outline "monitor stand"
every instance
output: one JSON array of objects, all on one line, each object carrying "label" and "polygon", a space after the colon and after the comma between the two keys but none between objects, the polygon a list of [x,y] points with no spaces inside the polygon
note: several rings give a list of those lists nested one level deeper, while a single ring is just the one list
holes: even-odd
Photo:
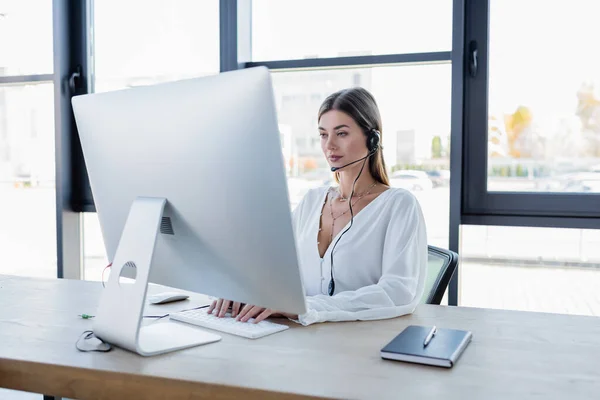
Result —
[{"label": "monitor stand", "polygon": [[[134,201],[129,212],[112,265],[110,276],[102,293],[93,328],[94,334],[103,341],[145,356],[150,356],[219,341],[221,337],[194,327],[171,321],[155,322],[142,327],[143,313],[153,256],[164,208],[167,200],[162,198],[138,197]],[[124,266],[134,267],[136,271],[135,283],[120,284],[120,277]]]}]

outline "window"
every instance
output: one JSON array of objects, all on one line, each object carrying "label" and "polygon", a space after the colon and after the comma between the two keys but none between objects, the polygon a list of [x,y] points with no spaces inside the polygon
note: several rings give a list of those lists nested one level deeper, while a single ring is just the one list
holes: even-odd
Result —
[{"label": "window", "polygon": [[54,145],[54,88],[52,83],[35,84],[0,85],[0,197],[2,206],[0,211],[0,252],[3,261],[0,267],[0,273],[5,274],[40,277],[56,277],[57,271],[56,238],[56,209]]},{"label": "window", "polygon": [[[103,0],[94,2],[93,16],[94,36],[94,66],[95,70],[94,91],[99,92],[184,79],[219,73],[219,2],[215,0],[206,1],[188,0],[179,0],[175,2],[164,0],[133,0],[127,1]],[[83,220],[84,230],[84,278],[91,280],[101,280],[103,270],[107,263],[103,240],[97,215],[93,213],[86,213]]]},{"label": "window", "polygon": [[[255,65],[265,65],[272,70],[281,139],[293,208],[309,188],[330,182],[332,175],[322,155],[316,129],[318,108],[325,97],[338,89],[359,85],[368,89],[376,96],[384,117],[383,145],[389,172],[406,171],[410,179],[395,178],[391,184],[413,191],[420,201],[425,213],[431,243],[448,247],[450,102],[451,94],[452,0],[434,0],[414,3],[408,1],[390,2],[380,0],[367,4],[353,0],[320,2],[311,0],[293,5],[280,1],[255,0],[248,17],[251,21],[251,57]],[[218,21],[218,2],[210,3],[190,1],[174,5],[166,1],[137,1],[126,5],[112,1],[96,3],[94,11],[95,59],[95,91],[108,90],[199,75],[218,68],[218,24],[202,24],[189,15],[200,13],[197,8],[204,6],[207,20]],[[99,279],[106,262],[97,220],[94,215],[86,215],[84,223],[96,232],[85,237],[86,265],[94,266],[94,279]],[[362,55],[384,56],[365,67],[358,66],[335,69],[312,69],[314,65],[304,65],[302,71],[294,70],[293,60],[328,57],[343,57],[344,62]],[[290,60],[284,72],[268,64],[268,60]],[[290,5],[294,7],[294,18],[289,18]],[[398,52],[416,54],[408,58]],[[193,45],[181,46],[191,40]],[[345,22],[332,24],[332,20]]]},{"label": "window", "polygon": [[452,26],[452,0],[443,0],[411,1],[407,0],[374,0],[367,2],[360,0],[305,0],[301,2],[295,2],[275,0],[253,0],[252,5],[252,60],[261,61],[366,55],[447,51],[451,50]]},{"label": "window", "polygon": [[[594,51],[596,30],[593,17],[600,9],[598,2],[581,0],[572,2],[567,6],[539,0],[507,1],[467,1],[466,14],[466,49],[469,68],[465,76],[465,167],[464,172],[463,223],[537,226],[536,225],[585,228],[600,226],[598,203],[600,176],[600,129],[597,123],[600,110],[598,88],[600,84],[600,60]],[[477,69],[472,62],[477,51]]]},{"label": "window", "polygon": [[[106,253],[99,220],[97,213],[83,213],[83,225],[84,229],[83,240],[84,264],[84,275],[81,279],[97,281],[102,281],[102,273],[109,262]],[[107,272],[104,277],[104,281],[108,278],[109,273]]]},{"label": "window", "polygon": [[53,70],[52,0],[31,0],[27,1],[17,0],[5,0],[0,3],[0,76],[11,76],[45,74],[51,74]]},{"label": "window", "polygon": [[[288,104],[277,100],[279,124],[287,129],[295,146],[289,150],[289,189],[293,208],[310,188],[332,183],[332,176],[318,141],[316,146],[308,146],[307,141],[318,137],[317,114],[321,101],[308,95],[320,91],[328,95],[340,89],[352,87],[358,75],[363,87],[372,92],[379,105],[383,121],[382,143],[385,159],[390,173],[397,171],[408,171],[403,176],[391,175],[392,186],[405,188],[414,192],[421,204],[426,218],[430,243],[443,247],[448,247],[449,200],[449,157],[451,68],[450,64],[440,65],[394,66],[363,68],[272,73],[276,99],[306,94],[309,102]],[[443,176],[448,178],[432,179],[427,172],[447,171]],[[410,179],[402,179],[407,174]]]},{"label": "window", "polygon": [[488,122],[488,191],[582,192],[589,193],[600,192],[600,58],[593,49],[597,46],[596,25],[600,4],[596,1],[572,1],[566,8],[564,4],[541,1],[502,1],[490,1],[489,87]]},{"label": "window", "polygon": [[99,92],[176,80],[218,73],[219,69],[219,3],[215,0],[208,1],[182,0],[175,2],[163,0],[133,0],[127,1],[103,0],[94,2],[94,45],[95,91]]},{"label": "window", "polygon": [[18,0],[0,1],[0,205],[0,253],[2,257],[0,274],[40,277],[57,277],[56,214],[54,119],[53,51],[52,0],[34,0],[26,2]]},{"label": "window", "polygon": [[597,245],[600,240],[600,231],[579,229],[534,228],[495,226],[461,226],[461,248],[459,305],[529,311],[561,313],[600,316],[600,299],[597,288],[600,284],[600,250]]}]

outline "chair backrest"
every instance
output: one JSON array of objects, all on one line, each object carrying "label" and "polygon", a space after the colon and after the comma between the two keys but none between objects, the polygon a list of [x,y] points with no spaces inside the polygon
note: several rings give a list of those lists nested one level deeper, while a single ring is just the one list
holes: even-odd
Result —
[{"label": "chair backrest", "polygon": [[452,251],[432,246],[428,246],[428,259],[427,278],[425,284],[425,290],[421,302],[423,304],[440,304],[447,287],[458,266],[458,254]]}]

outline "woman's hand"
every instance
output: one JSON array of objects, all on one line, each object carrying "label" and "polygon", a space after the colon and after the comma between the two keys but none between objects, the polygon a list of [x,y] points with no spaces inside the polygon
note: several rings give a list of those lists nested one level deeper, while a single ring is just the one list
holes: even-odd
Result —
[{"label": "woman's hand", "polygon": [[223,299],[219,299],[213,301],[208,310],[208,314],[212,314],[214,311],[214,315],[218,317],[224,317],[228,310],[231,305],[231,315],[234,319],[237,316],[243,304],[239,302],[233,302],[229,300]]},{"label": "woman's hand", "polygon": [[293,319],[297,319],[297,315],[275,311],[276,310],[250,305],[246,305],[239,314],[236,319],[239,321],[246,322],[251,318],[255,318],[253,323],[258,323],[264,320],[269,317],[284,317]]},{"label": "woman's hand", "polygon": [[231,305],[231,317],[236,318],[236,320],[243,322],[248,322],[250,318],[255,318],[253,323],[257,323],[269,317],[284,317],[293,319],[297,319],[299,316],[291,314],[279,312],[274,310],[252,305],[245,305],[239,302],[234,302],[224,299],[213,300],[213,303],[209,306],[208,313],[213,314],[218,317],[224,317],[228,311],[228,310]]}]

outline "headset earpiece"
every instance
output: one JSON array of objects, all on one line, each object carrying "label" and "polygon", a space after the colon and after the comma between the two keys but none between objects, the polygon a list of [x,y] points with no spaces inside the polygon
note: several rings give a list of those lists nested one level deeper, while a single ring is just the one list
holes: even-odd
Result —
[{"label": "headset earpiece", "polygon": [[380,139],[380,133],[379,131],[375,129],[371,129],[368,134],[367,141],[367,148],[369,152],[375,152],[379,149]]}]

